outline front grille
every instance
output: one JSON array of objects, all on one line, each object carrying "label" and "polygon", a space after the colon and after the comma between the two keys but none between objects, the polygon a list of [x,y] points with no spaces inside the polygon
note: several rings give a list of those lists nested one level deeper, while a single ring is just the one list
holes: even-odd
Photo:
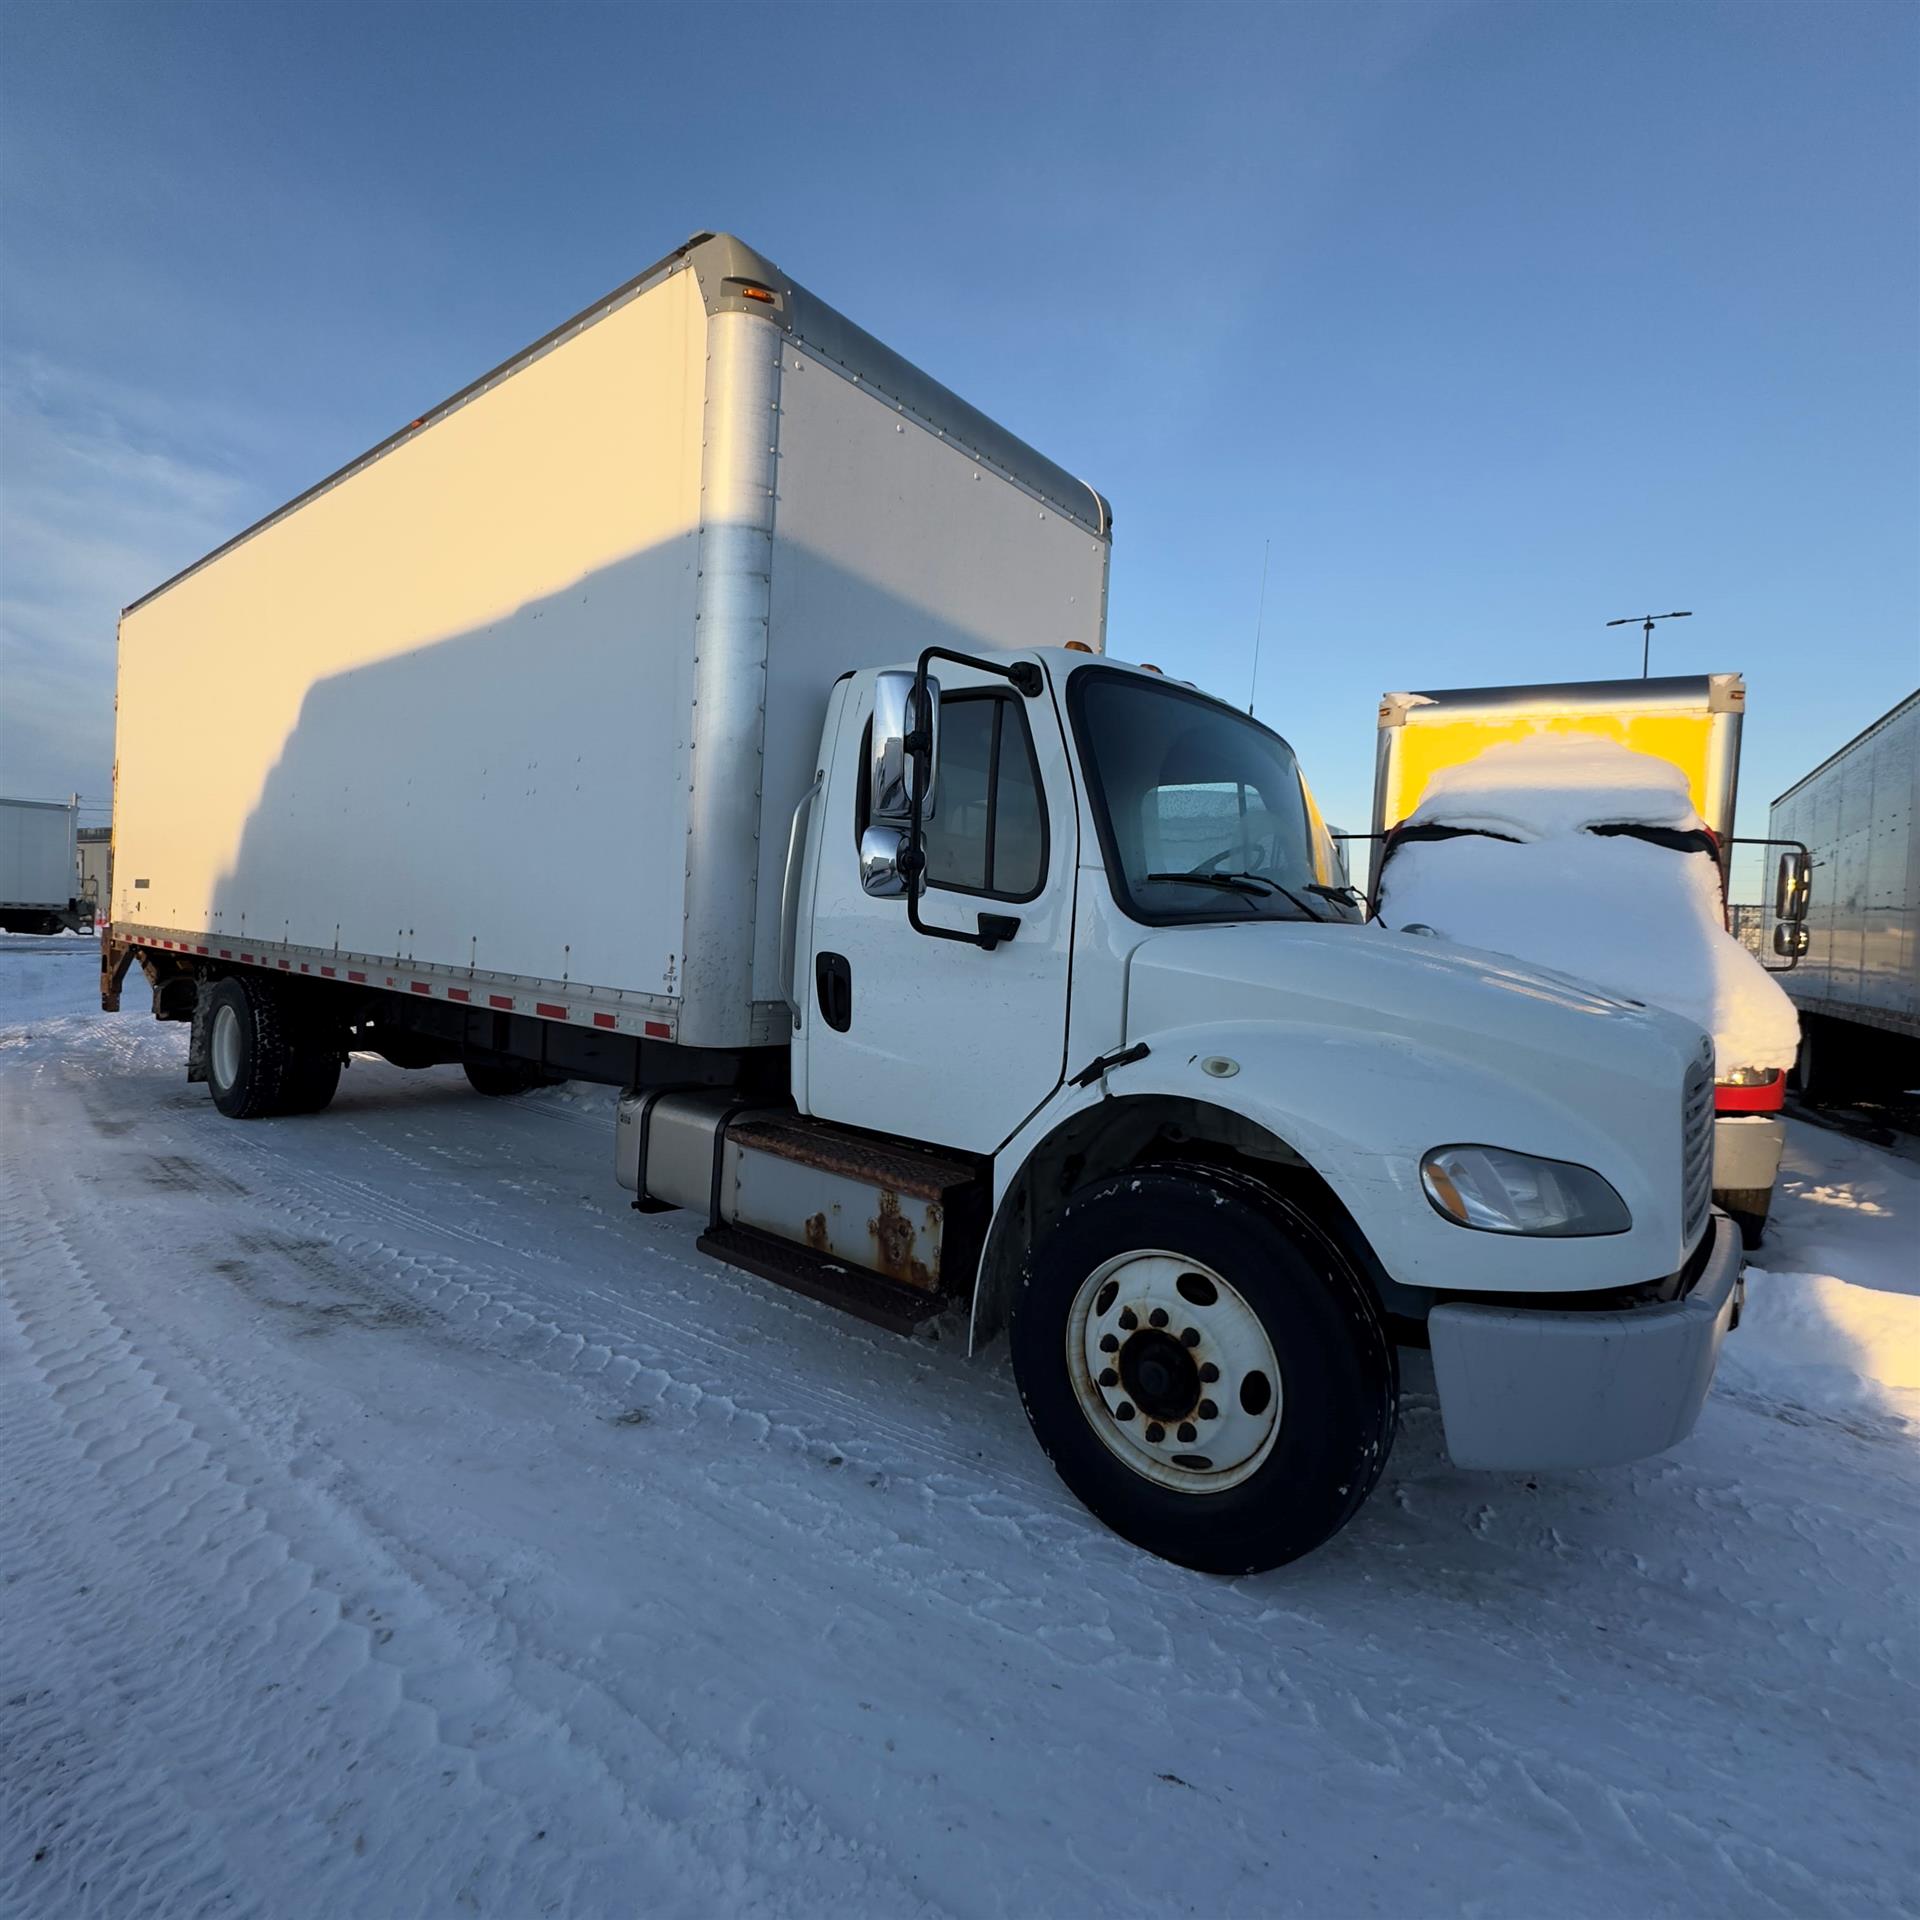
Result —
[{"label": "front grille", "polygon": [[1683,1090],[1682,1138],[1683,1154],[1683,1243],[1690,1247],[1706,1222],[1711,1201],[1714,1143],[1714,1114],[1713,1085],[1709,1065],[1697,1060],[1688,1070]]}]

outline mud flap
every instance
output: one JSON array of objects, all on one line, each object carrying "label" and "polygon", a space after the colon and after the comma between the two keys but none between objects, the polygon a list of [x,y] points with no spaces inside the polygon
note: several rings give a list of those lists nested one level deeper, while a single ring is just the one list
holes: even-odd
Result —
[{"label": "mud flap", "polygon": [[187,1065],[187,1078],[190,1083],[207,1081],[210,1040],[208,1009],[210,993],[202,992],[196,995],[191,1021]]}]

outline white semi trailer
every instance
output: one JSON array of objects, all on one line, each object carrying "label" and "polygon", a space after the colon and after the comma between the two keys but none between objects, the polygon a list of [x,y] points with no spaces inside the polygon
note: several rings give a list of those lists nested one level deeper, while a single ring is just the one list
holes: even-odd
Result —
[{"label": "white semi trailer", "polygon": [[703,236],[126,611],[121,631],[113,926],[102,953],[105,1004],[137,961],[161,1018],[192,1022],[188,1072],[235,1118],[320,1109],[354,1050],[413,1066],[457,1063],[488,1094],[567,1075],[619,1086],[615,1170],[640,1207],[692,1210],[709,1254],[901,1330],[945,1318],[981,1345],[1005,1326],[1030,1421],[1068,1486],[1118,1531],[1165,1557],[1215,1571],[1278,1565],[1336,1532],[1375,1485],[1395,1432],[1398,1341],[1431,1344],[1449,1447],[1468,1466],[1615,1463],[1669,1446],[1690,1431],[1738,1300],[1738,1243],[1711,1203],[1712,1045],[1687,1021],[1358,919],[1285,740],[1197,690],[1101,658],[1111,518],[1105,501],[726,236]]},{"label": "white semi trailer", "polygon": [[1784,927],[1800,958],[1782,983],[1803,1013],[1801,1077],[1812,1092],[1883,1094],[1920,1085],[1920,694],[1916,691],[1874,722],[1772,802],[1770,834],[1803,842],[1811,852],[1816,876],[1802,928]]},{"label": "white semi trailer", "polygon": [[0,798],[0,931],[49,935],[78,926],[81,903],[77,895],[76,808],[73,802],[48,802]]}]

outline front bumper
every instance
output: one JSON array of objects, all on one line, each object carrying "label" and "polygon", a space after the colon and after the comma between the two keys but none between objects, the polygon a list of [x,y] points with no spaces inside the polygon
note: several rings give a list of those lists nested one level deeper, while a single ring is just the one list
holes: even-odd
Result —
[{"label": "front bumper", "polygon": [[1712,1247],[1690,1293],[1677,1300],[1617,1311],[1566,1311],[1454,1302],[1433,1308],[1428,1328],[1448,1452],[1456,1464],[1469,1468],[1544,1469],[1617,1465],[1664,1451],[1690,1434],[1709,1390],[1720,1344],[1736,1315],[1743,1267],[1738,1229],[1718,1210],[1711,1217]]}]

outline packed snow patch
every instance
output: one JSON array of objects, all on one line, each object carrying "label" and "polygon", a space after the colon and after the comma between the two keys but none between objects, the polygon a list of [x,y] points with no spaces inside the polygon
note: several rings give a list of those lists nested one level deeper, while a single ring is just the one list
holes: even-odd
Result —
[{"label": "packed snow patch", "polygon": [[1530,839],[1548,838],[1616,822],[1697,831],[1705,825],[1692,805],[1685,776],[1670,763],[1626,748],[1599,735],[1542,735],[1489,747],[1469,761],[1436,771],[1410,821],[1414,824],[1443,824]]},{"label": "packed snow patch", "polygon": [[611,1091],[576,1087],[490,1101],[452,1069],[411,1072],[356,1058],[329,1113],[235,1124],[185,1079],[184,1028],[100,1011],[92,956],[0,940],[0,1914],[80,1920],[489,1914],[706,1920],[1012,1920],[1097,1913],[1685,1920],[1704,1914],[1843,1920],[1910,1910],[1920,1871],[1914,1726],[1920,1719],[1920,1449],[1885,1417],[1837,1411],[1866,1373],[1789,1376],[1843,1289],[1909,1293],[1920,1171],[1871,1146],[1796,1126],[1768,1245],[1784,1309],[1804,1273],[1806,1317],[1753,1300],[1696,1433],[1669,1454],[1621,1470],[1467,1474],[1446,1459],[1429,1370],[1406,1354],[1400,1431],[1378,1493],[1338,1540],[1281,1573],[1217,1582],[1146,1559],[1074,1505],[1031,1440],[1002,1357],[969,1364],[947,1343],[903,1342],[701,1256],[701,1218],[634,1215],[607,1168]]},{"label": "packed snow patch", "polygon": [[[1497,745],[1459,768],[1437,775],[1413,821],[1471,829],[1468,838],[1405,842],[1393,849],[1382,873],[1381,918],[1393,928],[1424,923],[1448,939],[1548,967],[1690,1018],[1714,1035],[1718,1071],[1791,1066],[1800,1039],[1796,1009],[1758,961],[1724,930],[1718,870],[1710,856],[1586,829],[1595,824],[1632,823],[1698,829],[1679,770],[1593,736]],[[1561,776],[1594,784],[1561,792],[1550,783]],[[1482,837],[1491,833],[1520,834],[1519,840]]]}]

